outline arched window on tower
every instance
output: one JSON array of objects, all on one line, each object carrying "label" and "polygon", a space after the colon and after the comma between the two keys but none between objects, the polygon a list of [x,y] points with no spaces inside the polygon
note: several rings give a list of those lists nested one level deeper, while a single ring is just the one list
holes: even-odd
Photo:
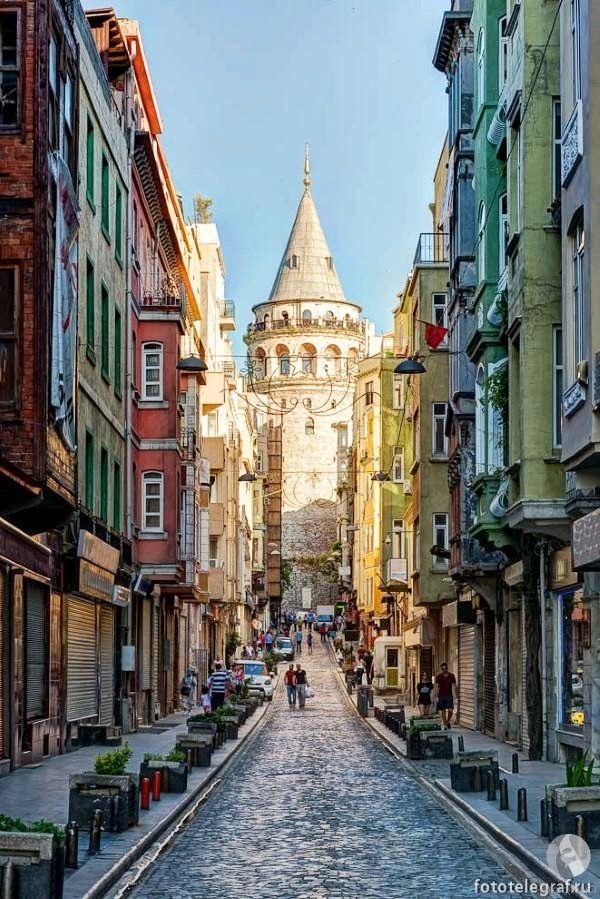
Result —
[{"label": "arched window on tower", "polygon": [[302,313],[302,319],[303,323],[307,324],[311,322],[312,320],[312,312],[308,309],[304,309]]},{"label": "arched window on tower", "polygon": [[313,436],[315,432],[314,418],[307,418],[305,424],[305,435],[309,436]]},{"label": "arched window on tower", "polygon": [[278,345],[276,349],[278,360],[278,368],[280,376],[289,376],[291,371],[289,350],[285,345]]},{"label": "arched window on tower", "polygon": [[251,367],[252,378],[255,380],[260,380],[266,378],[266,355],[265,351],[261,346],[256,350],[254,358],[251,361]]},{"label": "arched window on tower", "polygon": [[332,310],[328,310],[325,314],[324,319],[326,325],[330,327],[333,326],[335,320],[334,313]]},{"label": "arched window on tower", "polygon": [[290,268],[294,269],[298,268],[298,256],[294,254],[290,256],[289,263]]},{"label": "arched window on tower", "polygon": [[325,369],[326,373],[329,377],[333,377],[339,375],[341,371],[341,351],[336,345],[330,345],[325,350]]},{"label": "arched window on tower", "polygon": [[311,344],[304,344],[300,350],[300,354],[302,366],[302,373],[309,375],[316,375],[316,348]]}]

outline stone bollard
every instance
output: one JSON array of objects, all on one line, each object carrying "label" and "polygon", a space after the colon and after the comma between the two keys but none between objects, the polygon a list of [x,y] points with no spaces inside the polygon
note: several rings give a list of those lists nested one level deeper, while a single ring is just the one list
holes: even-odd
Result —
[{"label": "stone bollard", "polygon": [[519,772],[519,756],[517,752],[512,753],[512,773],[514,774],[518,774]]},{"label": "stone bollard", "polygon": [[88,851],[91,856],[99,853],[101,848],[102,816],[101,810],[96,809],[93,814],[90,824],[89,843]]},{"label": "stone bollard", "polygon": [[150,788],[150,779],[147,777],[142,777],[140,785],[140,806],[142,810],[149,810],[150,806],[150,797],[151,793]]},{"label": "stone bollard", "polygon": [[458,749],[459,753],[464,751],[464,736],[459,734],[458,739]]},{"label": "stone bollard", "polygon": [[477,765],[473,772],[473,788],[475,792],[480,792],[482,789],[481,774],[481,770]]},{"label": "stone bollard", "polygon": [[541,826],[540,833],[542,837],[548,837],[549,833],[549,827],[547,807],[547,803],[545,799],[540,800],[540,814]]},{"label": "stone bollard", "polygon": [[527,808],[527,793],[526,788],[522,787],[517,790],[517,821],[524,822],[528,821]]},{"label": "stone bollard", "polygon": [[508,783],[506,779],[500,779],[500,793],[499,810],[509,810],[508,793]]},{"label": "stone bollard", "polygon": [[67,825],[65,832],[65,868],[74,869],[78,869],[78,854],[79,828],[77,822],[73,821]]},{"label": "stone bollard", "polygon": [[586,832],[586,823],[584,817],[581,815],[577,815],[575,820],[576,828],[576,835],[581,839],[585,841],[587,839]]},{"label": "stone bollard", "polygon": [[496,801],[496,788],[494,772],[491,770],[487,770],[487,801]]}]

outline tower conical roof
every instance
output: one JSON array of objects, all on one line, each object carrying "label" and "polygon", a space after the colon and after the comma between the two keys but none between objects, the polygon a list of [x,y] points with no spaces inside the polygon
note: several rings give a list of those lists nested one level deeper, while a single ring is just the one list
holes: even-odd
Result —
[{"label": "tower conical roof", "polygon": [[306,299],[321,299],[342,302],[346,299],[334,266],[333,259],[326,240],[309,187],[310,181],[307,174],[304,190],[286,248],[282,259],[268,301],[286,301]]}]

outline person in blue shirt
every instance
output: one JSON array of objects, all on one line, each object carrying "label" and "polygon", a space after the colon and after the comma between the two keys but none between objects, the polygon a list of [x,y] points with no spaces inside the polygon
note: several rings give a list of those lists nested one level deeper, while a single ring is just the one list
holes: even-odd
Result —
[{"label": "person in blue shirt", "polygon": [[298,627],[295,634],[296,648],[296,652],[301,655],[302,651],[302,630]]}]

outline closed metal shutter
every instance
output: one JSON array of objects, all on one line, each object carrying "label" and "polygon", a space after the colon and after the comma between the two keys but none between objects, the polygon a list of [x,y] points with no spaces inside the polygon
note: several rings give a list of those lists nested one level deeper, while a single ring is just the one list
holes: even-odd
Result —
[{"label": "closed metal shutter", "polygon": [[5,758],[5,736],[6,732],[5,723],[5,699],[6,677],[6,667],[8,655],[7,648],[7,636],[5,632],[6,577],[0,570],[0,759]]},{"label": "closed metal shutter", "polygon": [[464,727],[475,729],[476,724],[475,719],[475,634],[476,626],[464,626],[459,628],[459,659],[458,682],[459,708],[459,723]]},{"label": "closed metal shutter", "polygon": [[187,671],[188,658],[187,647],[187,617],[180,615],[179,620],[179,676],[177,684],[180,684]]},{"label": "closed metal shutter", "polygon": [[99,723],[103,725],[112,725],[114,712],[114,610],[111,606],[101,605],[100,610],[100,707]]},{"label": "closed metal shutter", "polygon": [[488,733],[495,734],[496,720],[495,708],[496,690],[496,631],[494,613],[486,609],[484,621],[484,658],[483,663],[484,667],[483,674],[484,704],[484,730]]},{"label": "closed metal shutter", "polygon": [[433,648],[430,646],[423,646],[420,650],[420,665],[419,678],[422,679],[424,673],[428,674],[430,678],[434,678],[433,661]]},{"label": "closed metal shutter", "polygon": [[527,646],[526,631],[525,608],[524,602],[521,607],[521,623],[522,627],[521,631],[522,643],[522,703],[521,726],[521,747],[524,752],[528,752],[530,747],[528,720],[527,703]]},{"label": "closed metal shutter", "polygon": [[153,606],[152,626],[152,687],[153,703],[160,703],[159,680],[159,659],[161,636],[160,637],[159,610],[159,606]]},{"label": "closed metal shutter", "polygon": [[151,689],[152,661],[152,601],[148,599],[141,600],[142,624],[141,630],[142,640],[140,659],[141,666],[140,679],[140,690],[147,690]]},{"label": "closed metal shutter", "polygon": [[47,660],[48,646],[46,622],[47,599],[45,590],[39,585],[28,581],[26,588],[26,712],[27,720],[43,718],[46,714],[47,680]]},{"label": "closed metal shutter", "polygon": [[98,715],[98,689],[96,623],[96,603],[72,596],[68,596],[67,651],[68,655],[67,674],[67,721],[74,721]]}]

